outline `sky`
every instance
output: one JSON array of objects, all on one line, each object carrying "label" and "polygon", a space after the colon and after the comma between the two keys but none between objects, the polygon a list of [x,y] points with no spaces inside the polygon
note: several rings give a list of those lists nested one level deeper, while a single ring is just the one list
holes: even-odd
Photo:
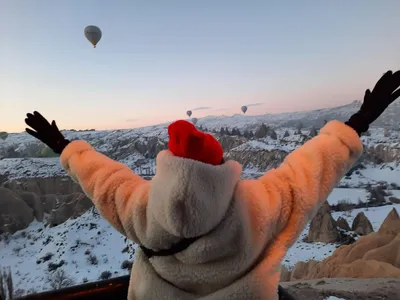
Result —
[{"label": "sky", "polygon": [[[78,0],[59,1],[41,0],[0,0],[0,131],[19,132],[25,129],[24,120],[26,113],[37,110],[50,120],[56,120],[61,129],[110,129],[138,127],[185,118],[187,109],[193,110],[193,117],[203,117],[209,115],[231,115],[239,112],[242,105],[260,103],[249,107],[247,114],[277,113],[336,106],[361,99],[366,88],[372,88],[375,82],[386,70],[400,68],[400,53],[399,22],[400,0],[313,1],[309,0],[265,1],[205,0],[201,1],[169,0],[126,1]],[[101,27],[103,37],[95,50],[85,38],[83,31],[88,24]]]}]

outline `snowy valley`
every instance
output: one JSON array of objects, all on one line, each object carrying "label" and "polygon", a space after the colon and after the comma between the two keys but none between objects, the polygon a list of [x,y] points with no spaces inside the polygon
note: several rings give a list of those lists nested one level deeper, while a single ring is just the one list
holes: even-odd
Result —
[{"label": "snowy valley", "polygon": [[[10,267],[16,296],[129,274],[136,246],[128,241],[115,230],[99,215],[77,185],[71,181],[61,167],[57,157],[43,145],[25,133],[11,133],[4,139],[0,139],[0,216],[0,267]],[[362,138],[365,149],[361,158],[354,167],[340,182],[329,197],[330,213],[335,222],[342,218],[351,226],[360,212],[368,219],[372,227],[368,233],[378,231],[385,219],[394,209],[400,212],[400,133],[398,125],[400,118],[400,103],[396,101]],[[345,120],[359,108],[360,102],[354,102],[349,105],[307,112],[273,115],[247,116],[241,115],[199,118],[196,126],[215,135],[224,147],[226,157],[237,160],[244,166],[243,178],[257,178],[269,169],[277,167],[289,153],[317,134],[324,122],[334,119]],[[167,147],[167,123],[154,126],[133,129],[106,131],[82,131],[66,130],[62,132],[70,139],[84,139],[94,146],[97,150],[127,165],[137,173],[146,178],[151,178],[155,171],[155,158],[158,152]],[[296,243],[286,255],[283,264],[288,271],[293,271],[298,262],[321,261],[330,256],[344,241],[336,238],[328,242],[306,240],[313,225],[308,224]],[[357,233],[358,227],[346,230],[346,236],[351,235],[355,242],[366,233]]]}]

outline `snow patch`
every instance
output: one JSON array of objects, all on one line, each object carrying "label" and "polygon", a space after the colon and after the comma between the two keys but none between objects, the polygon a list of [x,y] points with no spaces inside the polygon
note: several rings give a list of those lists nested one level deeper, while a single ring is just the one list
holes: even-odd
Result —
[{"label": "snow patch", "polygon": [[338,202],[344,201],[348,203],[357,204],[361,202],[367,202],[367,197],[369,193],[364,189],[352,188],[335,188],[329,196],[328,199],[328,203],[331,205],[336,205],[340,203]]}]

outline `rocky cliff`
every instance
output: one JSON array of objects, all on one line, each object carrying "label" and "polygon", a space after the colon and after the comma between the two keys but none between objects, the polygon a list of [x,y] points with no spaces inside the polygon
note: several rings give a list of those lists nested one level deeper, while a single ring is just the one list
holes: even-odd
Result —
[{"label": "rocky cliff", "polygon": [[358,214],[353,223],[352,228],[355,232],[362,236],[356,241],[350,245],[344,245],[340,247],[328,258],[320,262],[313,260],[306,262],[298,262],[292,271],[283,268],[281,277],[283,281],[298,280],[304,280],[326,278],[342,278],[346,277],[357,278],[400,278],[400,219],[396,209],[392,209],[382,224],[378,232],[372,232],[372,226],[363,213]]}]

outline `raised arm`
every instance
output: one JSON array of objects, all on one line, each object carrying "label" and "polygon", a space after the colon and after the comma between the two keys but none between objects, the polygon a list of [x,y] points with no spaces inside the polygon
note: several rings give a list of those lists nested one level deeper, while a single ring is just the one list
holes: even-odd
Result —
[{"label": "raised arm", "polygon": [[124,164],[117,162],[98,152],[85,141],[79,140],[70,142],[62,152],[60,159],[62,165],[72,178],[79,183],[83,190],[93,202],[103,216],[119,231],[135,241],[137,241],[137,236],[134,227],[135,219],[140,219],[141,215],[145,214],[147,206],[149,186],[149,181],[145,180],[136,174]]},{"label": "raised arm", "polygon": [[29,134],[40,140],[48,146],[56,153],[61,154],[61,164],[67,171],[72,178],[79,183],[83,190],[90,198],[103,216],[120,232],[136,242],[138,242],[136,227],[145,228],[147,203],[150,183],[137,175],[130,169],[126,166],[109,158],[98,152],[85,141],[70,141],[65,138],[58,129],[55,120],[50,124],[41,114],[35,111],[33,114],[28,113],[25,121],[27,125],[34,129],[25,129]]},{"label": "raised arm", "polygon": [[362,151],[362,143],[358,135],[355,130],[341,122],[337,121],[331,121],[321,129],[320,134],[304,144],[287,156],[279,168],[269,171],[258,180],[265,186],[267,191],[272,191],[280,193],[281,207],[281,211],[280,222],[284,228],[291,218],[294,220],[293,228],[299,235],[304,226],[313,216],[319,208],[321,203],[326,200],[334,187],[358,159]]},{"label": "raised arm", "polygon": [[277,223],[277,231],[284,232],[282,237],[290,247],[304,228],[305,224],[311,219],[335,186],[361,155],[362,145],[359,135],[368,130],[370,124],[376,120],[392,102],[400,96],[400,71],[394,72],[388,70],[378,81],[372,91],[366,90],[363,103],[359,111],[355,114],[345,123],[334,121],[329,122],[321,131],[319,135],[288,155],[280,167],[267,173],[259,179],[269,199],[278,198],[279,215]]}]

